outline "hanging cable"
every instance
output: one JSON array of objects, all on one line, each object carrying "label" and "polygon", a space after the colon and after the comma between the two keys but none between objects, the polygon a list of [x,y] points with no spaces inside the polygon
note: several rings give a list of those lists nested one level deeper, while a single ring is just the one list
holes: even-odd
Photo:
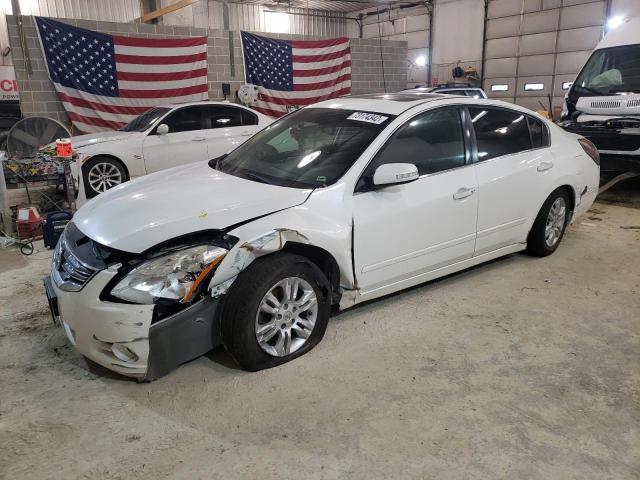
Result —
[{"label": "hanging cable", "polygon": [[382,70],[383,81],[384,93],[387,93],[387,91],[385,71],[384,59],[382,47],[382,31],[380,19],[380,11],[378,8],[377,12],[377,16],[379,32],[379,46],[381,62]]}]

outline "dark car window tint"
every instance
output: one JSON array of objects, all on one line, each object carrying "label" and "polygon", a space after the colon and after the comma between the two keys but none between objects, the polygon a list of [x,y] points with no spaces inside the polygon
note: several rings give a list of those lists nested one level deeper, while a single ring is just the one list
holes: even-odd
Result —
[{"label": "dark car window tint", "polygon": [[243,125],[242,118],[242,111],[240,108],[215,105],[210,107],[210,116],[211,128],[225,128],[239,126]]},{"label": "dark car window tint", "polygon": [[451,95],[458,95],[467,96],[467,94],[465,90],[445,90],[441,92],[444,93]]},{"label": "dark car window tint", "polygon": [[192,106],[190,107],[184,107],[177,110],[168,115],[168,116],[161,122],[169,127],[169,133],[174,133],[200,130],[206,128],[203,119],[203,108],[199,106]]},{"label": "dark car window tint", "polygon": [[411,120],[398,130],[386,144],[369,166],[365,175],[372,175],[378,166],[389,163],[414,163],[421,175],[433,173],[458,167],[465,164],[465,149],[463,133],[460,115],[458,110],[453,108],[447,108],[426,113]]},{"label": "dark car window tint", "polygon": [[256,114],[250,111],[245,109],[241,109],[242,121],[242,125],[257,125],[258,123],[258,118]]},{"label": "dark car window tint", "polygon": [[548,133],[546,126],[541,122],[531,117],[528,117],[529,127],[531,136],[532,146],[534,148],[541,148],[549,146]]},{"label": "dark car window tint", "polygon": [[478,153],[478,159],[482,161],[501,156],[512,154],[531,149],[531,143],[526,116],[518,112],[502,109],[480,108],[470,108],[469,110],[476,136]]}]

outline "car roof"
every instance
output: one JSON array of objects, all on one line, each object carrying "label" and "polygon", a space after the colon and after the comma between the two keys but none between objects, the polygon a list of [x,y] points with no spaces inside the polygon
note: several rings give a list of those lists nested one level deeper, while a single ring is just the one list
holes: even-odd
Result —
[{"label": "car roof", "polygon": [[384,93],[344,96],[331,100],[322,101],[313,105],[316,108],[334,108],[372,112],[385,113],[393,115],[398,115],[410,108],[419,105],[448,98],[452,98],[452,96],[439,94],[406,92],[399,92],[397,93]]},{"label": "car roof", "polygon": [[170,108],[190,106],[209,105],[222,105],[239,107],[243,108],[247,108],[246,106],[239,104],[233,103],[229,101],[213,101],[205,100],[203,101],[189,102],[159,105],[159,107],[166,108]]},{"label": "car roof", "polygon": [[412,108],[423,104],[435,103],[439,106],[451,104],[456,105],[462,104],[472,106],[491,106],[505,108],[517,111],[542,119],[537,113],[524,107],[511,103],[498,100],[481,98],[474,98],[466,96],[431,93],[409,92],[400,92],[385,94],[381,93],[377,94],[346,96],[320,102],[304,108],[329,108],[372,112],[393,115],[399,115]]}]

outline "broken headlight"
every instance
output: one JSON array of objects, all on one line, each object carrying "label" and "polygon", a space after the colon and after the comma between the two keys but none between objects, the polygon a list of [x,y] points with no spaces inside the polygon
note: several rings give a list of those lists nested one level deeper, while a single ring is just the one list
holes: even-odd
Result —
[{"label": "broken headlight", "polygon": [[190,300],[200,284],[222,260],[228,251],[223,248],[211,245],[201,245],[173,252],[144,262],[128,273],[110,292],[112,296],[127,301],[140,304],[152,304],[160,298],[185,302]]}]

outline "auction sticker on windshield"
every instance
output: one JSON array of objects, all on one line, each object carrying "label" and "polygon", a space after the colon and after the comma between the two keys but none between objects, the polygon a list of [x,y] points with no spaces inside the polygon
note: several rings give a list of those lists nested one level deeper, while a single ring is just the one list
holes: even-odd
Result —
[{"label": "auction sticker on windshield", "polygon": [[370,113],[362,112],[356,112],[351,114],[347,119],[365,122],[371,123],[379,125],[388,119],[388,117],[382,115]]}]

